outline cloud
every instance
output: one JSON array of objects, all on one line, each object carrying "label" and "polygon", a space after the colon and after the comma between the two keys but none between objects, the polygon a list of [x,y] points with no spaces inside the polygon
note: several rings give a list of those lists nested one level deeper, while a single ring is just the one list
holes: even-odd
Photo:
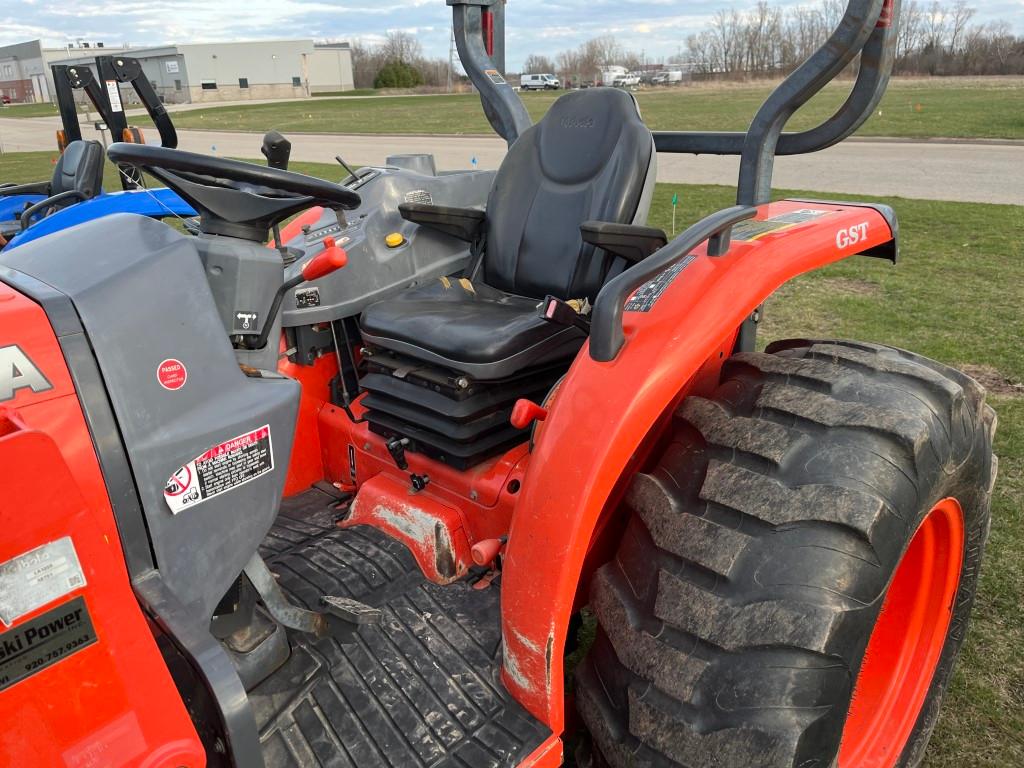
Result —
[{"label": "cloud", "polygon": [[[85,5],[42,3],[37,0],[3,0],[0,15],[0,45],[40,38],[54,47],[78,40],[116,45],[127,42],[137,46],[179,42],[210,42],[247,39],[312,37],[317,39],[378,41],[386,31],[400,29],[415,33],[429,56],[447,57],[452,12],[442,0],[222,0],[213,3],[208,0],[126,0],[118,4]],[[514,70],[531,53],[551,55],[599,35],[614,34],[622,45],[656,59],[675,54],[685,45],[686,36],[703,28],[719,9],[752,7],[755,0],[691,0],[684,6],[676,0],[514,0],[508,6],[508,64]],[[978,4],[977,22],[1006,19],[1018,33],[1024,33],[1024,0],[1001,0]],[[817,0],[783,0],[782,5],[790,7]]]}]

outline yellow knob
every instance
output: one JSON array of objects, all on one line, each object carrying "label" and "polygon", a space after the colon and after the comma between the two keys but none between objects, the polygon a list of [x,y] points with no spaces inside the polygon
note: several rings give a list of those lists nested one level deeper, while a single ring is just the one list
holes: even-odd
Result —
[{"label": "yellow knob", "polygon": [[397,248],[405,244],[406,241],[402,233],[392,233],[386,236],[385,241],[386,245],[390,248]]}]

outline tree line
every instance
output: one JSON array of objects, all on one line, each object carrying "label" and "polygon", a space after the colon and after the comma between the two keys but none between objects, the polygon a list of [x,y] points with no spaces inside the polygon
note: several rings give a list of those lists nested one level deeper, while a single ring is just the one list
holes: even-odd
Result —
[{"label": "tree line", "polygon": [[[733,75],[785,73],[792,70],[824,43],[842,18],[846,3],[841,0],[824,0],[818,5],[783,9],[762,1],[749,12],[724,10],[715,15],[708,29],[687,38],[684,55],[697,73]],[[958,75],[1003,75],[1024,73],[1024,38],[1014,35],[1008,22],[974,23],[976,9],[963,0],[905,0],[902,7],[894,71],[901,74]]]},{"label": "tree line", "polygon": [[[814,5],[783,8],[762,0],[751,11],[721,10],[713,17],[707,29],[689,36],[677,54],[658,64],[684,67],[697,76],[732,78],[783,75],[794,69],[826,41],[845,13],[846,0],[820,0]],[[903,0],[894,71],[898,74],[957,75],[1001,75],[1024,74],[1024,37],[1015,35],[1007,21],[975,23],[976,9],[963,0]],[[448,59],[426,57],[419,41],[407,32],[393,31],[375,46],[358,40],[351,45],[355,88],[385,88],[446,87],[450,75]],[[553,55],[530,55],[524,62],[523,73],[553,73],[567,83],[592,82],[603,66],[618,65],[637,72],[652,63],[641,54],[624,48],[613,36],[602,36]]]},{"label": "tree line", "polygon": [[[846,7],[844,0],[823,0],[815,5],[781,8],[763,0],[750,11],[719,10],[706,30],[690,35],[677,53],[663,64],[681,66],[700,77],[723,77],[771,76],[789,73],[823,44],[841,20]],[[901,74],[956,75],[993,75],[1024,74],[1024,37],[1014,35],[1008,22],[974,23],[976,9],[963,0],[903,0],[894,72]],[[649,63],[640,54],[625,49],[610,35],[585,42],[577,48],[550,55],[531,55],[525,61],[523,73],[552,73],[569,82],[594,80],[601,66],[619,65],[636,72]]]}]

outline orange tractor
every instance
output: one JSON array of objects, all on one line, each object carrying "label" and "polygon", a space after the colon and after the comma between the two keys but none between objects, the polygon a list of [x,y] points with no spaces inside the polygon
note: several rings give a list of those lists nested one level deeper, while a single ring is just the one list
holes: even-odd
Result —
[{"label": "orange tractor", "polygon": [[[765,299],[792,277],[855,255],[897,259],[897,216],[884,205],[770,198],[773,157],[826,148],[854,132],[878,105],[892,68],[899,0],[852,0],[832,38],[769,97],[745,134],[648,131],[631,94],[606,87],[566,93],[535,126],[502,74],[504,4],[493,0],[450,0],[461,58],[509,152],[498,172],[437,173],[429,156],[397,156],[335,184],[287,171],[287,142],[272,136],[272,168],[140,144],[113,144],[109,158],[156,177],[201,213],[189,233],[127,213],[85,223],[26,244],[0,257],[0,483],[5,534],[0,542],[0,764],[15,766],[360,766],[661,766],[893,768],[921,761],[967,627],[989,524],[995,418],[978,383],[949,367],[891,347],[850,341],[790,339],[756,352],[756,329]],[[736,154],[741,161],[737,206],[706,217],[673,239],[646,225],[659,152]],[[860,55],[859,73],[845,104],[820,128],[784,134],[788,117]]]}]

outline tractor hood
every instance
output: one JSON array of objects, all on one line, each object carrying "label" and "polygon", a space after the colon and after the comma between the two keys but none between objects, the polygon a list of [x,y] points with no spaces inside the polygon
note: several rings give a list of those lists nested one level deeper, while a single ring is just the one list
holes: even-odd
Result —
[{"label": "tractor hood", "polygon": [[[241,372],[214,303],[197,250],[191,239],[145,217],[123,214],[89,222],[0,254],[0,278],[17,288],[30,284],[52,296],[51,324],[59,325],[57,314],[76,315],[94,353],[101,381],[76,381],[116,508],[119,494],[136,494],[141,520],[118,519],[133,578],[154,571],[196,627],[206,627],[214,609],[272,525],[282,494],[291,448],[300,390],[298,383],[277,377],[258,378]],[[113,419],[100,423],[88,397],[108,399]],[[113,488],[120,455],[122,472],[135,481]],[[68,360],[72,378],[77,376],[75,360]],[[102,386],[105,392],[85,391]]]}]

